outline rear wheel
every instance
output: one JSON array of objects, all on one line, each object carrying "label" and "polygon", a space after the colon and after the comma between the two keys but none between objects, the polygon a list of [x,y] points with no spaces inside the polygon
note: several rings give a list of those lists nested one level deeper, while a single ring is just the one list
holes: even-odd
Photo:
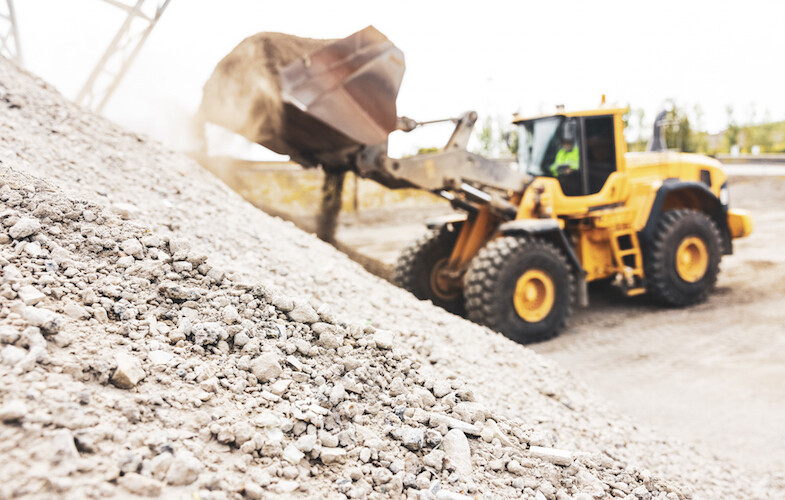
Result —
[{"label": "rear wheel", "polygon": [[666,211],[659,222],[651,243],[645,254],[645,270],[649,292],[655,299],[669,306],[686,306],[704,301],[716,283],[721,255],[721,237],[716,225],[704,212],[688,209]]},{"label": "rear wheel", "polygon": [[565,256],[551,243],[537,239],[508,236],[497,239],[488,244],[473,260],[466,279],[466,306],[469,318],[476,322],[484,324],[520,343],[538,342],[555,336],[564,326],[571,312],[575,294],[573,277]]},{"label": "rear wheel", "polygon": [[404,250],[398,260],[394,270],[393,280],[395,284],[409,291],[421,300],[430,300],[435,304],[455,314],[461,314],[465,312],[463,290],[459,279],[452,279],[443,272],[447,264],[458,237],[458,229],[446,227],[440,230],[432,230],[419,240]]}]

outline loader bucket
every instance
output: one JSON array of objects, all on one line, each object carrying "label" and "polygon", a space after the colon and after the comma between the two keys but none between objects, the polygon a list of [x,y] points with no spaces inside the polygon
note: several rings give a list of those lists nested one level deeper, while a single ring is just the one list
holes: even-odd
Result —
[{"label": "loader bucket", "polygon": [[374,27],[370,26],[346,38],[336,41],[282,68],[280,74],[281,90],[284,103],[284,120],[277,147],[297,161],[337,168],[348,168],[351,155],[361,146],[385,143],[389,133],[395,130],[397,121],[396,100],[405,68],[403,53]]}]

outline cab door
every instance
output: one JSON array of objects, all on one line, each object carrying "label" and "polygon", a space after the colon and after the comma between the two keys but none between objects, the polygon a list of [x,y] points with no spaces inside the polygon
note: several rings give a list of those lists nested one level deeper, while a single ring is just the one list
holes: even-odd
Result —
[{"label": "cab door", "polygon": [[621,202],[627,194],[628,188],[626,178],[620,171],[623,167],[625,144],[617,144],[624,137],[616,131],[621,127],[621,116],[611,114],[605,115],[575,117],[580,153],[580,171],[571,175],[572,179],[563,179],[558,175],[561,192],[556,193],[554,208],[559,215],[577,215],[591,210]]}]

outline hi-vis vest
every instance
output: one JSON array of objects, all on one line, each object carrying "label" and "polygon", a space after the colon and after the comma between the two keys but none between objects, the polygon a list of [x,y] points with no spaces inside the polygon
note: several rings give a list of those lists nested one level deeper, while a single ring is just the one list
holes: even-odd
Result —
[{"label": "hi-vis vest", "polygon": [[565,164],[569,165],[571,170],[578,170],[579,166],[579,147],[573,147],[571,151],[568,152],[563,149],[559,149],[554,162],[550,168],[550,170],[553,176],[557,176],[558,172],[558,166]]}]

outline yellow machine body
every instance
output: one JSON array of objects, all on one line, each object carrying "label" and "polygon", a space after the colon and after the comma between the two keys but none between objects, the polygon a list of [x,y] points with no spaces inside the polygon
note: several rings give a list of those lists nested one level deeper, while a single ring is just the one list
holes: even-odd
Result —
[{"label": "yellow machine body", "polygon": [[[537,177],[524,191],[518,205],[516,220],[555,219],[568,236],[568,240],[583,270],[587,282],[619,275],[625,278],[639,278],[638,283],[644,279],[643,256],[638,236],[651,221],[657,197],[662,195],[663,184],[676,183],[682,187],[671,191],[661,200],[659,210],[664,211],[682,208],[708,210],[706,198],[707,191],[719,200],[723,198],[727,179],[718,161],[702,155],[665,151],[638,153],[627,153],[623,132],[623,115],[627,109],[600,109],[554,115],[570,117],[612,116],[614,127],[616,171],[610,174],[598,193],[579,196],[565,196],[559,181],[553,177]],[[500,222],[483,210],[480,216],[466,222],[453,251],[451,264],[460,265],[469,262],[481,247],[496,234],[494,225]],[[751,217],[745,211],[728,209],[724,214],[729,239],[748,236],[752,229]],[[630,286],[625,289],[630,296],[645,292],[644,287]]]}]

